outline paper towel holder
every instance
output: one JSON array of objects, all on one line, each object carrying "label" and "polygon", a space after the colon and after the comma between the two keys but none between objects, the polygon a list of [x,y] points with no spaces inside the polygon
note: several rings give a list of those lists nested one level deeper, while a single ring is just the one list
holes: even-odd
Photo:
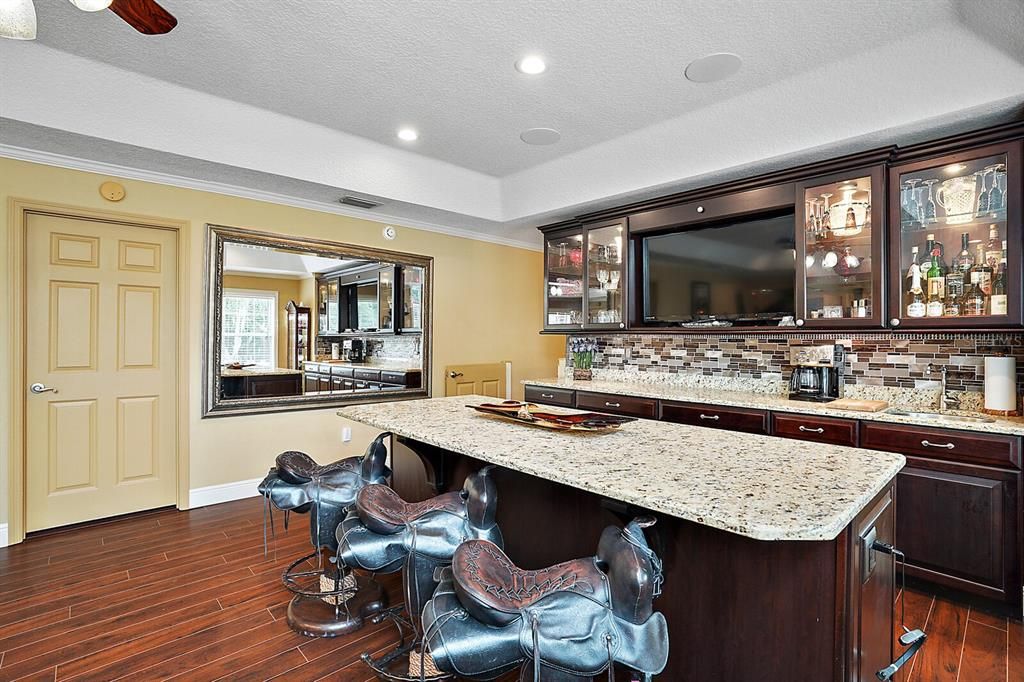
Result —
[{"label": "paper towel holder", "polygon": [[[1017,388],[1016,363],[1014,357],[1003,351],[999,351],[984,359],[985,375],[984,400],[982,412],[989,415],[1004,417],[1016,417],[1020,414],[1018,409],[1019,399]],[[1000,394],[992,402],[1005,404],[1002,407],[1011,409],[1000,409],[993,407],[989,407],[990,399],[990,392]],[[994,373],[996,362],[988,362],[997,360],[1001,361],[1003,371],[997,377]]]}]

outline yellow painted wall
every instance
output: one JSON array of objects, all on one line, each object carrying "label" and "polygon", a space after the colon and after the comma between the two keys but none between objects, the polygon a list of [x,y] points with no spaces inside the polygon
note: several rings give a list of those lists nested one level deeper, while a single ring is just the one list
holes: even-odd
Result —
[{"label": "yellow painted wall", "polygon": [[[182,368],[183,386],[189,397],[188,423],[190,458],[190,489],[262,477],[278,452],[289,449],[304,450],[322,463],[363,451],[373,431],[356,426],[352,444],[341,444],[342,420],[330,409],[200,420],[204,263],[205,223],[212,223],[380,247],[431,256],[435,258],[432,385],[435,395],[444,395],[444,365],[511,360],[515,393],[521,396],[520,379],[553,375],[563,344],[563,337],[538,335],[542,319],[542,253],[399,226],[397,240],[384,241],[381,223],[245,199],[125,179],[127,197],[115,205],[100,198],[98,188],[107,176],[0,158],[0,249],[4,286],[10,286],[8,264],[8,201],[10,197],[188,221],[189,248],[180,258],[188,267],[188,366]],[[11,384],[8,333],[0,333],[0,385],[9,389],[0,391],[0,433],[8,433],[10,401],[25,389]],[[6,439],[0,439],[0,490],[5,498],[0,507],[0,524],[7,521],[8,457]],[[7,330],[11,322],[5,305],[0,310],[0,329]]]},{"label": "yellow painted wall", "polygon": [[[309,278],[305,280],[232,274],[225,274],[224,279],[224,287],[231,289],[244,289],[277,293],[278,308],[276,312],[277,333],[276,346],[278,367],[284,368],[288,367],[287,357],[288,353],[287,336],[287,314],[286,307],[289,301],[293,300],[298,304],[303,304],[302,293],[305,286],[305,281],[314,282],[314,278]],[[310,306],[311,299],[305,299],[305,305]]]}]

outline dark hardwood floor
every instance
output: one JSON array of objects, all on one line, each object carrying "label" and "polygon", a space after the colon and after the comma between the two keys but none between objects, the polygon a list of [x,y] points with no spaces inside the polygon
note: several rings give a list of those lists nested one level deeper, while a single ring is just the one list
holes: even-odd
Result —
[{"label": "dark hardwood floor", "polygon": [[[383,652],[397,641],[392,625],[368,625],[352,636],[329,640],[310,639],[291,632],[283,618],[290,595],[279,581],[283,567],[308,549],[306,517],[296,517],[288,535],[280,533],[269,557],[263,557],[260,499],[252,499],[184,512],[159,511],[36,536],[18,545],[0,550],[0,680],[157,680],[374,680],[358,657],[364,651]],[[924,625],[930,639],[904,682],[956,681],[977,682],[1024,680],[1024,627],[922,592],[907,592],[907,615],[911,626]],[[394,602],[400,594],[397,575],[382,579]]]}]

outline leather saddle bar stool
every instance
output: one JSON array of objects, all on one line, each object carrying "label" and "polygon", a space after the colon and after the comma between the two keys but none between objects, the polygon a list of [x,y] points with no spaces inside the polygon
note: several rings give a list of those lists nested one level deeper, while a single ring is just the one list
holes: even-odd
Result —
[{"label": "leather saddle bar stool", "polygon": [[[259,485],[259,492],[264,498],[264,544],[266,553],[268,520],[271,535],[276,535],[273,522],[273,509],[283,510],[285,530],[291,512],[309,514],[312,552],[294,561],[282,574],[283,583],[295,595],[288,606],[287,620],[292,629],[307,636],[332,637],[359,629],[366,618],[384,609],[386,605],[382,589],[373,579],[348,572],[331,557],[331,565],[325,565],[322,551],[337,552],[336,530],[346,515],[354,506],[359,491],[370,485],[381,485],[389,480],[391,473],[386,463],[388,451],[384,443],[390,433],[383,433],[372,441],[362,457],[351,457],[320,466],[307,454],[296,451],[284,452],[276,457],[275,465]],[[307,562],[315,564],[310,571]]]},{"label": "leather saddle bar stool", "polygon": [[495,520],[497,497],[495,485],[490,473],[493,467],[487,466],[468,476],[461,491],[445,493],[422,502],[409,503],[401,499],[391,488],[381,485],[367,485],[357,495],[355,507],[338,528],[338,563],[377,573],[391,573],[401,570],[407,619],[401,616],[402,607],[396,607],[377,615],[375,621],[391,618],[400,633],[400,642],[395,649],[377,661],[363,653],[363,659],[382,680],[439,680],[451,676],[427,669],[421,658],[414,660],[422,641],[420,613],[437,586],[437,570],[450,565],[457,548],[467,540],[480,540],[499,548],[504,541]]},{"label": "leather saddle bar stool", "polygon": [[665,616],[653,610],[653,600],[661,593],[662,564],[648,544],[643,529],[655,523],[653,517],[638,517],[624,527],[608,526],[602,534],[596,555],[563,563],[540,570],[525,570],[515,566],[498,546],[485,540],[471,540],[458,547],[451,567],[443,570],[440,583],[422,616],[425,641],[434,664],[439,669],[469,680],[493,680],[520,667],[520,680],[532,669],[532,680],[547,682],[577,682],[605,674],[613,681],[616,664],[627,667],[647,681],[667,665],[669,642]]}]

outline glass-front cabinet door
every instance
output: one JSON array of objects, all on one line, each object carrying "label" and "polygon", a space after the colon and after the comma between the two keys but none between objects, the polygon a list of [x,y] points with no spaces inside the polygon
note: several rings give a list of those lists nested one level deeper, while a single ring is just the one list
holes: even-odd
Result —
[{"label": "glass-front cabinet door", "polygon": [[626,277],[624,247],[626,236],[623,220],[588,226],[585,232],[587,257],[586,262],[586,274],[585,327],[590,328],[624,328],[626,319],[625,300]]},{"label": "glass-front cabinet door", "polygon": [[545,239],[546,278],[545,285],[545,329],[581,329],[584,321],[584,310],[583,297],[585,292],[583,251],[584,247],[584,235],[582,229],[555,232],[548,234]]},{"label": "glass-front cabinet door", "polygon": [[890,327],[944,328],[999,327],[1021,323],[1021,143],[1015,142],[894,166],[890,171],[890,211],[892,254],[890,277]]},{"label": "glass-front cabinet door", "polygon": [[883,318],[882,286],[884,227],[884,167],[878,166],[812,179],[797,184],[797,226],[796,247],[797,269],[797,326],[809,328],[881,326]]}]

